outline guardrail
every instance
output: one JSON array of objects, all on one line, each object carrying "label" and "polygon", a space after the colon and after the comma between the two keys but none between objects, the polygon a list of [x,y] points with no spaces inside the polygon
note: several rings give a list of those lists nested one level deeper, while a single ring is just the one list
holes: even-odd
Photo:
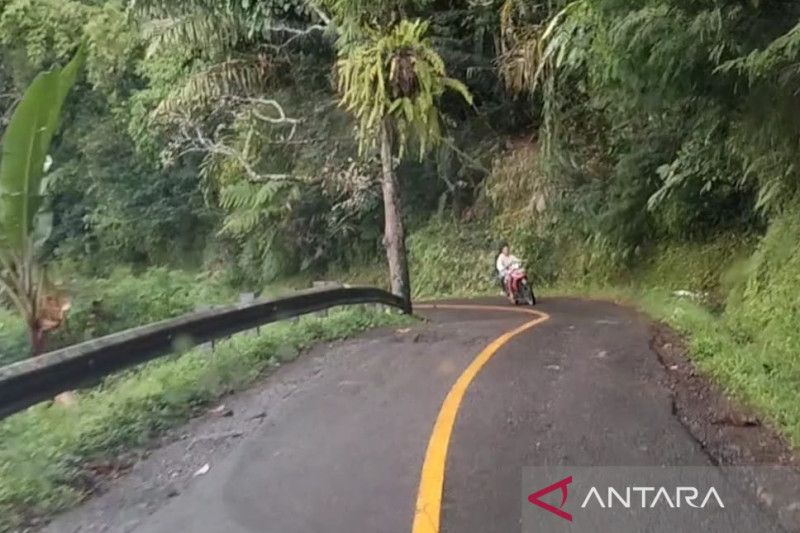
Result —
[{"label": "guardrail", "polygon": [[374,288],[336,288],[332,289],[302,291],[287,297],[192,313],[179,317],[120,332],[57,350],[0,368],[0,419],[40,402],[51,399],[60,393],[87,385],[113,373],[174,352],[181,343],[186,342],[197,345],[216,340],[270,323],[339,306],[366,304],[381,304],[410,311],[404,300],[383,290]]}]

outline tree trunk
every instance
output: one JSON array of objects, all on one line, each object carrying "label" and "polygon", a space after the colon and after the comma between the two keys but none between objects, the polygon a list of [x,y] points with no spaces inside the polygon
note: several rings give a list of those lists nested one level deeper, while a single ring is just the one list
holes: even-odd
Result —
[{"label": "tree trunk", "polygon": [[412,311],[410,282],[405,239],[405,234],[398,179],[395,171],[393,155],[394,149],[394,133],[390,119],[384,119],[381,126],[380,150],[382,167],[382,185],[385,221],[385,226],[383,243],[386,250],[392,292],[404,299],[405,305],[404,311],[410,315]]},{"label": "tree trunk", "polygon": [[33,324],[28,326],[29,334],[29,338],[31,345],[31,353],[33,357],[35,357],[44,353],[46,349],[46,345],[45,332],[38,327],[38,324]]}]

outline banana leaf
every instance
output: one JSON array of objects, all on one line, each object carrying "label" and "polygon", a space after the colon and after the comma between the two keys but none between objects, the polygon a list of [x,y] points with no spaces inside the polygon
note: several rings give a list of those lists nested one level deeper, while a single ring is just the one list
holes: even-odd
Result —
[{"label": "banana leaf", "polygon": [[[35,220],[43,202],[43,180],[50,144],[58,126],[64,101],[75,82],[78,71],[85,59],[85,51],[82,46],[73,59],[64,67],[41,73],[34,80],[28,88],[14,111],[1,141],[0,162],[0,247],[4,253],[16,254],[25,250],[36,227]],[[41,238],[42,230],[40,226],[37,237]]]}]

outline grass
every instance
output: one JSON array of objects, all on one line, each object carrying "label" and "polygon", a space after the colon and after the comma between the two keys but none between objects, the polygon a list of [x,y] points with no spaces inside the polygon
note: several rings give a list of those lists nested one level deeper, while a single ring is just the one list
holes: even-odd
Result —
[{"label": "grass", "polygon": [[[112,270],[107,277],[88,278],[69,272],[60,272],[54,268],[53,277],[69,298],[72,305],[65,324],[47,337],[48,349],[55,349],[126,329],[181,315],[194,310],[198,304],[207,305],[227,304],[236,301],[236,292],[222,281],[220,275],[156,268],[136,273],[127,268],[119,267]],[[0,366],[29,357],[30,349],[25,325],[18,313],[13,310],[2,308],[0,312]]]},{"label": "grass", "polygon": [[723,387],[729,394],[755,409],[773,426],[777,428],[789,439],[793,446],[800,446],[800,405],[798,394],[800,387],[800,366],[798,362],[799,353],[775,349],[775,341],[781,340],[768,333],[754,337],[742,334],[726,315],[713,314],[696,303],[672,300],[652,294],[645,293],[640,300],[642,308],[655,317],[665,321],[688,338],[691,356],[698,367]]},{"label": "grass", "polygon": [[159,434],[186,421],[222,395],[246,387],[266,372],[296,358],[302,349],[316,342],[341,339],[372,327],[404,324],[413,319],[391,312],[371,312],[360,309],[333,310],[327,318],[306,317],[295,323],[283,322],[263,328],[260,335],[241,334],[218,344],[214,354],[196,348],[182,355],[151,363],[132,371],[108,379],[104,385],[80,394],[78,406],[71,408],[42,404],[0,422],[0,532],[12,531],[34,517],[51,515],[78,503],[87,495],[80,484],[87,462],[112,458],[118,453],[148,445]]}]

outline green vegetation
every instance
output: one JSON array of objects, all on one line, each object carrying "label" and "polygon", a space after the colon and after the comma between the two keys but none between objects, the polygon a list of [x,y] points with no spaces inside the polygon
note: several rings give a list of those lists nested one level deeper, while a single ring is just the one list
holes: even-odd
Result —
[{"label": "green vegetation", "polygon": [[[411,289],[416,298],[496,292],[489,273],[497,241],[505,238],[531,263],[535,285],[573,293],[620,292],[688,334],[699,365],[800,443],[798,305],[800,208],[797,107],[800,79],[800,3],[765,0],[311,0],[0,0],[0,128],[5,129],[24,91],[39,72],[63,68],[85,42],[86,64],[64,106],[62,126],[53,139],[46,203],[54,213],[53,230],[40,252],[73,304],[65,324],[52,338],[53,347],[180,313],[197,306],[231,299],[236,290],[264,288],[264,294],[323,277],[391,286],[398,294],[407,292],[406,247]],[[7,297],[0,311],[0,357],[5,362],[21,357],[26,325],[13,315]],[[698,293],[692,301],[674,297],[675,291]]]},{"label": "green vegetation", "polygon": [[414,281],[415,298],[431,298],[447,296],[465,296],[485,293],[490,290],[497,292],[497,285],[492,283],[491,275],[494,262],[496,258],[489,233],[478,225],[458,225],[452,222],[435,221],[428,226],[420,229],[410,237],[410,254],[411,270]]},{"label": "green vegetation", "polygon": [[[106,277],[91,279],[57,270],[51,273],[51,277],[65,293],[75,295],[66,322],[49,338],[49,346],[54,349],[111,333],[173,317],[196,310],[198,306],[227,304],[235,302],[236,294],[220,275],[156,268],[139,273],[132,272],[130,268],[118,267]],[[0,364],[6,364],[29,356],[29,346],[24,323],[17,314],[5,309],[0,315]]]},{"label": "green vegetation", "polygon": [[797,402],[798,362],[794,329],[781,329],[780,320],[768,320],[770,330],[751,335],[752,324],[747,324],[747,329],[742,329],[736,311],[719,318],[703,306],[688,300],[677,300],[668,294],[656,292],[648,292],[636,297],[645,311],[653,316],[661,319],[688,336],[692,358],[699,368],[709,375],[734,397],[756,409],[766,421],[783,432],[795,446],[800,446],[800,409]]},{"label": "green vegetation", "polygon": [[0,531],[10,531],[30,517],[54,512],[76,503],[86,494],[80,483],[87,462],[113,460],[117,452],[147,445],[155,436],[199,413],[214,400],[232,391],[240,390],[268,371],[296,357],[300,350],[316,342],[341,339],[371,327],[405,324],[412,319],[393,313],[381,313],[350,309],[332,312],[327,318],[307,317],[295,324],[281,323],[263,328],[260,335],[241,334],[218,344],[213,354],[197,348],[171,360],[157,361],[108,380],[104,385],[80,395],[78,406],[71,408],[41,405],[0,422]]},{"label": "green vegetation", "polygon": [[42,263],[41,249],[52,231],[52,214],[44,208],[47,181],[43,178],[47,170],[50,144],[58,126],[64,102],[75,81],[86,52],[81,48],[66,67],[39,74],[22,96],[13,113],[2,137],[2,156],[0,160],[0,288],[21,315],[28,329],[32,354],[37,355],[45,351],[45,333],[57,327],[63,319],[64,306],[58,302],[47,285],[46,269]]}]

